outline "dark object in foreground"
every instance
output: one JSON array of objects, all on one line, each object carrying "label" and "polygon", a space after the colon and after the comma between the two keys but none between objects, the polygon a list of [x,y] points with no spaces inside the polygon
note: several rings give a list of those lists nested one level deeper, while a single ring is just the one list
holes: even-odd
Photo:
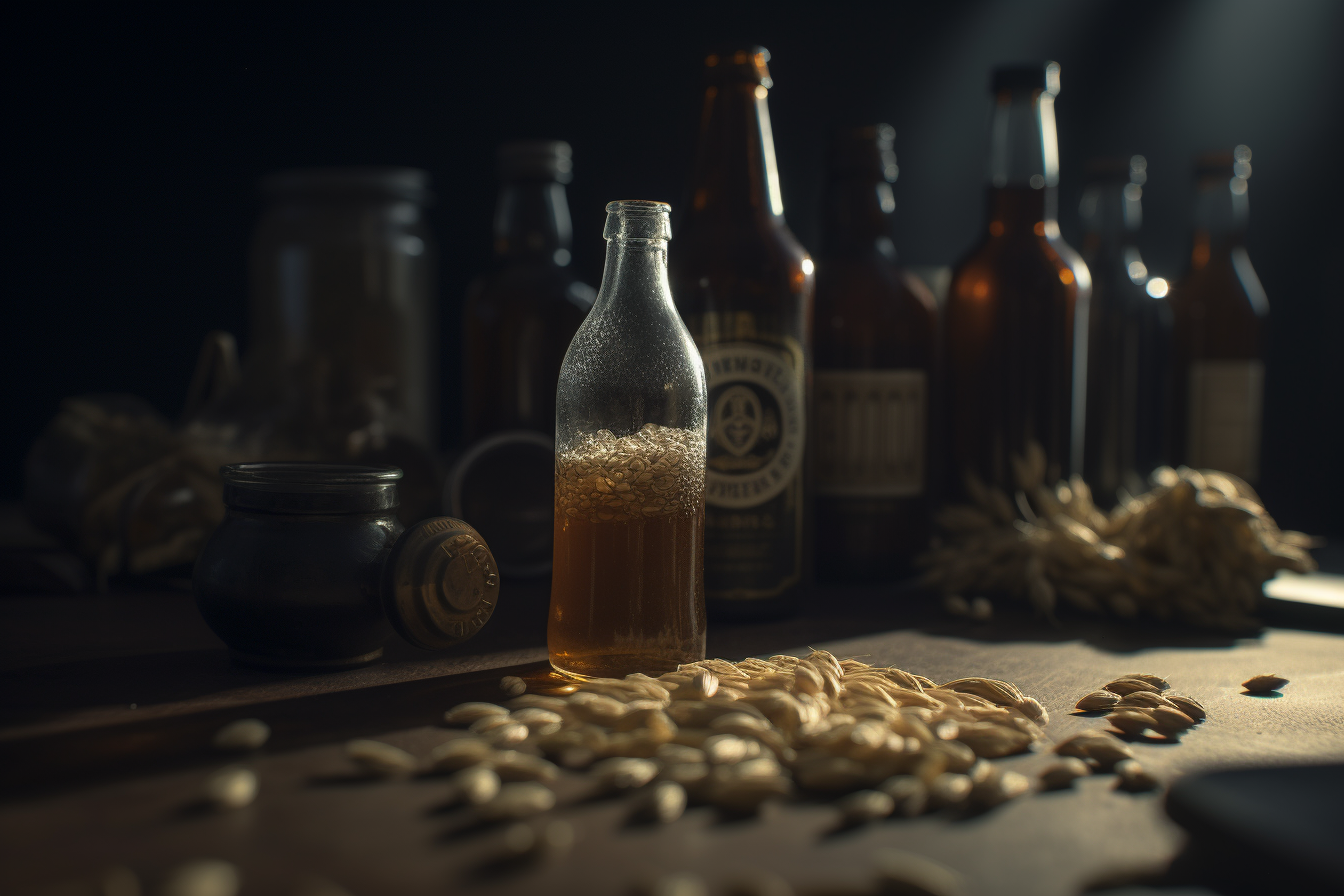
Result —
[{"label": "dark object in foreground", "polygon": [[196,566],[194,589],[201,615],[241,663],[271,668],[329,668],[364,664],[381,657],[390,622],[411,644],[428,649],[445,649],[473,636],[489,618],[497,602],[499,579],[493,556],[479,534],[468,524],[446,517],[424,520],[405,532],[396,517],[401,469],[302,463],[253,463],[223,467],[226,517],[204,548]]},{"label": "dark object in foreground", "polygon": [[1339,810],[1339,794],[1344,793],[1344,764],[1322,765],[1224,771],[1189,777],[1174,783],[1167,798],[1167,812],[1191,834],[1190,846],[1177,863],[1181,878],[1192,875],[1229,893],[1344,892],[1344,857],[1338,846],[1344,839],[1344,817]]}]

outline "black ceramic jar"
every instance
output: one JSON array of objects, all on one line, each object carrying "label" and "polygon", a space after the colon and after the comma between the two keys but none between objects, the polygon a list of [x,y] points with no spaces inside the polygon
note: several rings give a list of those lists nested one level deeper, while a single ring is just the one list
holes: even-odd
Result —
[{"label": "black ceramic jar", "polygon": [[493,556],[477,532],[464,522],[446,517],[426,520],[404,531],[396,516],[401,469],[302,463],[253,463],[223,466],[225,518],[204,548],[195,567],[194,592],[202,617],[242,664],[273,668],[335,668],[361,665],[380,658],[391,625],[413,645],[442,650],[471,637],[489,619],[498,598],[499,580]]}]

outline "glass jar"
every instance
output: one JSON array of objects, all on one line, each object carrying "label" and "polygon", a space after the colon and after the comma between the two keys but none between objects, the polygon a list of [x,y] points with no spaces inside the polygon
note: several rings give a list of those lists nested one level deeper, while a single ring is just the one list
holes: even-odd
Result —
[{"label": "glass jar", "polygon": [[623,676],[632,672],[659,673],[705,657],[706,638],[703,571],[706,426],[706,384],[700,354],[674,306],[667,277],[670,206],[661,202],[623,201],[608,204],[606,265],[596,302],[571,343],[560,372],[556,406],[554,544],[548,643],[551,664],[560,672],[580,676]]},{"label": "glass jar", "polygon": [[404,469],[402,520],[413,521],[432,514],[438,506],[438,479],[432,451],[436,445],[436,326],[433,297],[436,258],[423,209],[429,198],[427,173],[411,168],[298,169],[270,176],[261,187],[270,204],[257,225],[251,249],[251,345],[240,387],[205,411],[202,422],[236,426],[243,453],[255,458],[296,457],[330,462],[392,464]]},{"label": "glass jar", "polygon": [[390,625],[414,645],[428,649],[446,649],[473,635],[489,619],[498,600],[499,576],[490,549],[470,525],[452,518],[430,518],[405,531],[395,515],[402,471],[396,468],[299,463],[247,463],[223,467],[225,517],[198,557],[192,587],[202,616],[241,664],[269,668],[335,668],[361,665],[380,658]]}]

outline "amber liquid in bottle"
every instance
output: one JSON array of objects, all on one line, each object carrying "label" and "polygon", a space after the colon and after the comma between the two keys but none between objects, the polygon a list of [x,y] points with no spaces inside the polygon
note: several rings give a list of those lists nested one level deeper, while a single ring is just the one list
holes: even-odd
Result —
[{"label": "amber liquid in bottle", "polygon": [[1015,488],[1010,455],[1024,456],[1033,441],[1045,451],[1047,482],[1071,471],[1071,458],[1082,453],[1082,414],[1074,412],[1085,393],[1085,320],[1082,338],[1075,339],[1079,314],[1085,314],[1091,279],[1082,259],[1061,239],[1055,217],[1056,156],[1050,67],[1042,69],[998,69],[995,74],[995,99],[987,234],[956,269],[949,290],[945,327],[948,408],[947,490],[950,497],[963,493],[964,477],[972,473],[985,482],[1011,490]]},{"label": "amber liquid in bottle", "polygon": [[936,306],[928,287],[897,265],[890,218],[895,204],[890,182],[895,178],[894,132],[887,124],[844,132],[833,144],[825,208],[822,254],[818,260],[811,443],[814,462],[814,517],[816,577],[822,581],[871,581],[895,578],[907,570],[909,559],[928,545],[927,453],[929,396],[936,335]]},{"label": "amber liquid in bottle", "polygon": [[[561,455],[557,460],[552,603],[547,636],[552,664],[567,673],[593,677],[620,677],[634,672],[653,673],[675,670],[678,664],[703,659],[705,647],[703,563],[705,513],[703,487],[703,436],[685,430],[658,428],[627,439],[593,440],[585,449]],[[632,483],[640,498],[626,502],[618,486]]]},{"label": "amber liquid in bottle", "polygon": [[1196,223],[1190,271],[1172,292],[1175,343],[1174,430],[1179,461],[1193,467],[1218,469],[1255,484],[1259,475],[1266,342],[1269,310],[1267,298],[1243,245],[1247,214],[1247,182],[1250,175],[1250,149],[1239,145],[1233,155],[1201,157],[1196,166]]},{"label": "amber liquid in bottle", "polygon": [[702,355],[709,389],[709,426],[707,455],[705,589],[711,617],[757,618],[790,612],[803,571],[805,417],[813,299],[813,263],[786,226],[766,101],[770,82],[763,48],[712,54],[706,60],[707,79],[691,202],[672,260],[671,279],[674,299]]}]

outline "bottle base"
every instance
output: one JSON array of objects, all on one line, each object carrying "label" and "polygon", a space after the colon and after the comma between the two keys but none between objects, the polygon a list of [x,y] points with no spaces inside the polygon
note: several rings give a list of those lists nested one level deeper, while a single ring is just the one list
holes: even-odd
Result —
[{"label": "bottle base", "polygon": [[676,671],[679,665],[705,658],[686,656],[674,658],[659,656],[620,654],[597,654],[580,657],[550,657],[550,665],[558,674],[578,680],[591,680],[601,678],[622,678],[630,674],[639,673],[655,676],[668,672]]}]

